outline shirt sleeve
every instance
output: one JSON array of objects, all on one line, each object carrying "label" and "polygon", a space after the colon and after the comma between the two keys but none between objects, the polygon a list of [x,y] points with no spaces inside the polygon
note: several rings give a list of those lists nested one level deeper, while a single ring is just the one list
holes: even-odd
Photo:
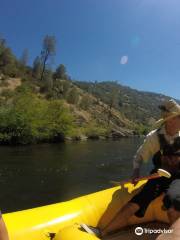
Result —
[{"label": "shirt sleeve", "polygon": [[159,149],[160,148],[159,143],[158,137],[157,135],[157,131],[155,130],[151,132],[146,136],[146,137],[143,143],[139,148],[137,151],[136,155],[134,157],[133,164],[133,168],[140,168],[142,162],[146,162],[151,159],[154,155]]}]

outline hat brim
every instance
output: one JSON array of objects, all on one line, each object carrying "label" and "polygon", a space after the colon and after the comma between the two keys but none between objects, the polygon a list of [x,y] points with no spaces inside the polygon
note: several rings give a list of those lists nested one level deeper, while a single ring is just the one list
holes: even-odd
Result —
[{"label": "hat brim", "polygon": [[169,116],[165,118],[162,118],[155,122],[155,125],[161,125],[167,121],[179,115],[180,115],[180,112],[175,112],[173,113]]}]

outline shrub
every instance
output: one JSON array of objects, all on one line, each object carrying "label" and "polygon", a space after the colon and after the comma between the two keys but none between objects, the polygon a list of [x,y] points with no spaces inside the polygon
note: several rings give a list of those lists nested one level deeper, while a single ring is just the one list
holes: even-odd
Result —
[{"label": "shrub", "polygon": [[64,107],[63,101],[59,100],[48,101],[48,100],[39,97],[32,93],[31,89],[27,87],[19,87],[14,98],[13,99],[12,103],[4,105],[0,107],[0,143],[9,144],[25,144],[33,142],[48,141],[58,141],[63,140],[64,136],[73,128],[73,119],[68,109]]}]

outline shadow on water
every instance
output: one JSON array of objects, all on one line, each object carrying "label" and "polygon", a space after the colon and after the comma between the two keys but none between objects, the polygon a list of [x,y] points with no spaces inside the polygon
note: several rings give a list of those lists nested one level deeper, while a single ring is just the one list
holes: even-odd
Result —
[{"label": "shadow on water", "polygon": [[[73,198],[79,196],[100,190],[111,187],[110,180],[120,180],[128,178],[131,174],[132,168],[132,159],[139,145],[142,143],[143,139],[137,138],[126,139],[115,141],[94,141],[76,142],[56,144],[48,144],[12,147],[0,147],[1,158],[0,161],[0,184],[1,192],[0,199],[2,211],[7,212],[19,210],[53,203],[68,200]],[[149,164],[143,169],[144,174],[148,172]]]}]

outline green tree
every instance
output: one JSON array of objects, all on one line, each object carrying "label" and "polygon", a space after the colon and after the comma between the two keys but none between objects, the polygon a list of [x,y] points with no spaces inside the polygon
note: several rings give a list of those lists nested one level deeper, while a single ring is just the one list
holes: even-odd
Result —
[{"label": "green tree", "polygon": [[24,144],[33,142],[48,141],[59,141],[63,140],[64,136],[73,128],[73,119],[71,114],[68,108],[64,106],[64,102],[61,100],[53,100],[49,101],[43,98],[40,98],[32,92],[31,88],[25,85],[19,87],[14,96],[11,103],[6,103],[2,106],[0,106],[0,143],[9,144],[18,144],[16,143]]},{"label": "green tree", "polygon": [[69,81],[57,79],[55,81],[54,79],[53,86],[53,94],[54,98],[66,98],[69,90],[71,86],[71,82]]},{"label": "green tree", "polygon": [[54,36],[52,36],[46,35],[43,41],[43,47],[41,53],[42,66],[42,70],[40,79],[43,80],[44,75],[46,68],[47,63],[49,59],[53,59],[51,58],[55,55],[56,51],[56,40]]},{"label": "green tree", "polygon": [[0,37],[0,55],[2,52],[2,50],[3,52],[6,47],[6,40],[4,38]]},{"label": "green tree", "polygon": [[68,109],[64,105],[62,100],[51,100],[53,101],[49,101],[48,105],[47,114],[47,119],[49,123],[50,134],[52,135],[54,140],[57,141],[57,140],[61,140],[63,136],[69,134],[67,133],[71,132],[74,126],[73,125],[73,118]]},{"label": "green tree", "polygon": [[10,48],[6,46],[6,40],[2,38],[0,40],[0,72],[6,75],[13,77],[15,77],[19,75],[19,71],[17,66],[18,64],[16,63],[18,63]]},{"label": "green tree", "polygon": [[5,67],[5,66],[14,64],[15,59],[12,53],[10,48],[5,48],[3,49],[2,47],[1,51],[0,60],[0,67]]},{"label": "green tree", "polygon": [[39,56],[37,56],[34,61],[33,64],[33,77],[37,78],[35,79],[40,79],[42,70],[42,64],[41,60]]},{"label": "green tree", "polygon": [[119,92],[115,85],[114,85],[112,89],[107,93],[108,97],[107,106],[108,104],[107,115],[108,120],[107,118],[108,127],[110,124],[110,122],[113,114],[112,113],[113,108],[116,108],[118,104],[118,96]]},{"label": "green tree", "polygon": [[53,76],[52,78],[53,74],[53,73],[51,69],[46,69],[46,71],[44,73],[44,82],[43,80],[44,91],[50,93],[50,95],[53,87]]},{"label": "green tree", "polygon": [[53,79],[59,79],[68,80],[68,77],[65,65],[61,64],[56,68],[56,70],[53,77],[55,78]]}]

